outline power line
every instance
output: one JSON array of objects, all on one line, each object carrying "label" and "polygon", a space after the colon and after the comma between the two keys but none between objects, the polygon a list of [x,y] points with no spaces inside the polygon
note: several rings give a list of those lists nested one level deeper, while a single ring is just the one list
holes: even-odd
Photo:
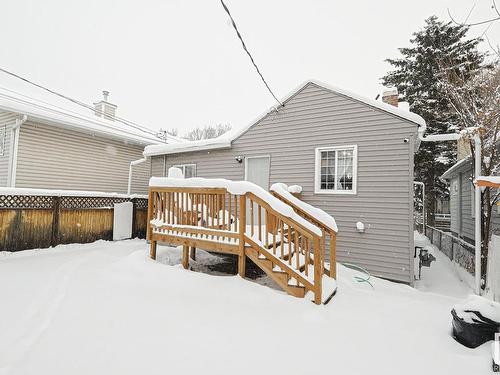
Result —
[{"label": "power line", "polygon": [[242,44],[243,48],[249,57],[251,61],[257,72],[261,78],[267,89],[273,97],[279,104],[279,105],[283,106],[283,105],[280,101],[275,95],[266,81],[263,76],[255,62],[252,56],[247,48],[245,43],[241,35],[231,14],[228,8],[224,2],[225,1],[221,0],[221,3],[224,9],[230,18],[232,25],[235,30],[238,37]]},{"label": "power line", "polygon": [[[60,93],[50,89],[40,84],[34,82],[17,74],[0,67],[0,71],[4,73],[19,79],[27,83],[60,97],[92,111],[104,116],[104,111],[101,111],[94,107],[83,102]],[[153,136],[157,137],[158,133],[151,130],[141,125],[117,116],[115,116],[114,119],[119,122],[123,124]]]},{"label": "power line", "polygon": [[[41,109],[46,109],[41,105],[49,105],[51,110],[58,113],[78,119],[82,119],[83,114],[47,102],[32,97],[4,87],[0,85],[0,89],[20,96],[19,98],[8,95],[0,92],[0,97],[4,98],[9,100],[23,105],[27,105],[34,106]],[[131,135],[137,135],[137,134],[128,129],[119,129],[122,131]],[[29,102],[25,99],[32,100]]]}]

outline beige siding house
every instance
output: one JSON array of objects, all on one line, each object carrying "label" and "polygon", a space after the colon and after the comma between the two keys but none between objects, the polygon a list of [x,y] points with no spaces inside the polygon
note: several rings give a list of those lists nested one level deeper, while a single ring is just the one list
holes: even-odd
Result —
[{"label": "beige siding house", "polygon": [[[153,135],[143,132],[114,120],[116,106],[107,101],[107,97],[96,104],[96,114],[105,113],[105,118],[93,115],[87,116],[12,93],[0,92],[0,146],[0,186],[22,188],[78,190],[127,193],[130,162],[143,158],[142,153],[144,146],[163,142]],[[150,160],[133,167],[131,193],[146,193],[151,167]],[[170,142],[178,141],[171,137]]]},{"label": "beige siding house", "polygon": [[[413,280],[413,155],[417,145],[417,128],[426,123],[419,116],[388,104],[367,99],[317,82],[306,82],[284,100],[284,106],[270,111],[241,131],[212,140],[146,147],[144,155],[151,158],[152,176],[165,176],[169,166],[180,166],[199,177],[238,180],[247,179],[269,189],[271,184],[280,182],[302,186],[301,199],[328,212],[336,219],[339,229],[337,240],[337,259],[341,262],[351,262],[366,268],[375,275],[411,284]],[[364,231],[358,229],[363,222]]]}]

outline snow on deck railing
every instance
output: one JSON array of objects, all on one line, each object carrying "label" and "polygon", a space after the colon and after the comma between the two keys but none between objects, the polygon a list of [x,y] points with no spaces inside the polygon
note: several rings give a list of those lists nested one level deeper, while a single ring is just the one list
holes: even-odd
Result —
[{"label": "snow on deck railing", "polygon": [[500,185],[500,176],[479,176],[478,178],[474,180],[474,184],[483,185],[485,185],[484,182],[488,183],[492,185]]},{"label": "snow on deck railing", "polygon": [[233,181],[221,179],[190,178],[186,179],[162,177],[152,177],[149,183],[150,187],[190,188],[224,188],[231,194],[240,196],[251,193],[261,199],[272,207],[278,213],[291,219],[318,236],[322,236],[322,232],[319,228],[300,216],[288,205],[272,195],[261,187],[248,181]]},{"label": "snow on deck railing", "polygon": [[88,191],[69,190],[47,189],[43,189],[21,188],[0,187],[0,195],[25,196],[57,196],[90,197],[118,198],[132,199],[137,198],[143,199],[147,199],[149,197],[146,195],[132,194],[130,195],[117,193]]},{"label": "snow on deck railing", "polygon": [[298,207],[326,227],[333,230],[333,231],[338,232],[338,228],[336,222],[334,218],[323,210],[313,206],[297,198],[289,192],[289,188],[286,184],[282,183],[276,183],[271,186],[270,190],[278,194],[290,202]]}]

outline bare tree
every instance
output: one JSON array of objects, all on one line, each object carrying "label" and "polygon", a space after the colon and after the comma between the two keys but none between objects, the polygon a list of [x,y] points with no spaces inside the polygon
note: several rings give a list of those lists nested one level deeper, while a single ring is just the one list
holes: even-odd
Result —
[{"label": "bare tree", "polygon": [[486,24],[490,24],[497,21],[500,21],[500,12],[495,0],[491,0],[491,8],[493,13],[492,17],[487,19],[471,22],[468,21],[474,9],[476,4],[473,5],[466,18],[464,22],[460,22],[454,19],[451,13],[450,9],[447,9],[450,19],[457,25],[470,27],[473,26],[477,26]]},{"label": "bare tree", "polygon": [[[481,166],[483,175],[497,175],[500,171],[499,139],[500,121],[500,62],[496,62],[492,67],[484,67],[475,71],[464,74],[466,67],[459,69],[443,64],[439,80],[443,91],[457,115],[460,122],[459,127],[463,135],[468,142],[471,152],[473,166],[475,155],[473,136],[479,134],[482,145],[481,153],[482,157]],[[481,193],[481,232],[483,240],[482,245],[482,269],[486,270],[488,251],[488,244],[490,237],[492,211],[500,197],[500,192],[487,186]],[[470,181],[473,187],[472,175]],[[465,76],[470,77],[465,80]]]},{"label": "bare tree", "polygon": [[219,124],[215,125],[207,125],[203,127],[199,127],[192,130],[187,133],[184,137],[185,138],[191,141],[198,140],[215,138],[220,136],[225,133],[231,130],[231,125],[227,124]]}]

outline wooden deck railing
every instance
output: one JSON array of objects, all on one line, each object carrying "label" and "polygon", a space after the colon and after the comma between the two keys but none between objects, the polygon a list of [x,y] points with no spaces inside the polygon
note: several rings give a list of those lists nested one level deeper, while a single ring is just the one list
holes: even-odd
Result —
[{"label": "wooden deck railing", "polygon": [[328,240],[330,260],[329,270],[325,268],[325,272],[327,272],[331,278],[336,278],[336,233],[334,230],[318,220],[300,207],[285,197],[281,195],[276,191],[272,191],[272,194],[277,198],[292,207],[296,213],[311,223],[320,228],[323,234],[321,240],[321,245],[325,259],[326,259],[326,250],[327,242]]},{"label": "wooden deck railing", "polygon": [[153,187],[149,189],[148,228],[147,238],[151,241],[150,256],[155,259],[157,242],[163,242],[183,246],[182,264],[186,269],[189,264],[189,253],[194,254],[196,248],[239,255],[238,272],[244,278],[247,255],[251,259],[285,290],[292,295],[302,297],[309,291],[314,293],[314,301],[321,304],[322,278],[324,271],[324,251],[322,247],[324,240],[317,229],[301,219],[286,216],[276,210],[271,203],[276,199],[270,193],[256,195],[250,192],[240,195],[231,194],[224,188],[188,187]]}]

